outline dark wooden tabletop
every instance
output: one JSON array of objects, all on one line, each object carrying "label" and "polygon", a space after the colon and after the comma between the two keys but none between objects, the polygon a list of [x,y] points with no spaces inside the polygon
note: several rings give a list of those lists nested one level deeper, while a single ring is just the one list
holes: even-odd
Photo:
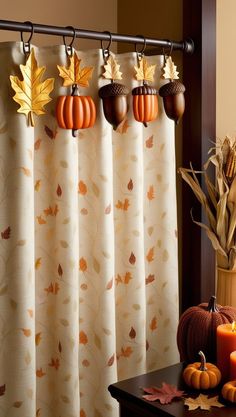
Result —
[{"label": "dark wooden tabletop", "polygon": [[[141,416],[150,417],[201,417],[205,416],[212,417],[236,417],[236,404],[234,405],[225,402],[222,397],[218,397],[220,401],[227,406],[223,408],[212,407],[210,411],[200,410],[188,411],[188,407],[184,405],[184,401],[181,399],[174,400],[171,404],[161,405],[159,401],[149,402],[142,398],[143,392],[142,387],[156,386],[161,387],[163,381],[164,382],[177,386],[179,389],[187,391],[187,396],[195,397],[199,395],[200,391],[191,391],[187,388],[182,379],[182,374],[184,365],[181,363],[156,371],[142,375],[110,385],[108,389],[113,397],[119,401],[120,407],[120,417],[137,417]],[[202,392],[203,394],[207,394],[213,396],[219,394],[220,390],[221,389]]]}]

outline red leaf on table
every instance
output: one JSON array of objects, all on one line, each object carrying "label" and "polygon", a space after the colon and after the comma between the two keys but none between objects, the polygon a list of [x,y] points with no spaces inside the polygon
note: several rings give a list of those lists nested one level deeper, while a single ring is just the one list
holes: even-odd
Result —
[{"label": "red leaf on table", "polygon": [[161,404],[167,404],[171,403],[174,398],[178,398],[183,396],[184,395],[184,391],[178,390],[176,386],[171,385],[164,382],[162,382],[162,388],[153,387],[143,388],[144,392],[145,392],[149,395],[143,395],[143,398],[149,401],[154,401],[159,400]]}]

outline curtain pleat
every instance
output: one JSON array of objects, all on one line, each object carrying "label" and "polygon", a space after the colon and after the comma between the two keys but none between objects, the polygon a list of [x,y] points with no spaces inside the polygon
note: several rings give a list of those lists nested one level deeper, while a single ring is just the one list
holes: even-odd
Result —
[{"label": "curtain pleat", "polygon": [[[94,66],[94,72],[89,87],[80,90],[80,94],[93,96],[97,110],[97,120],[93,128],[78,131],[74,138],[71,131],[59,129],[55,116],[56,98],[60,95],[70,95],[69,88],[62,87],[62,81],[58,75],[57,65],[68,65],[64,46],[34,48],[38,65],[47,67],[43,77],[55,77],[55,87],[51,94],[52,100],[46,107],[46,114],[35,118],[35,127],[28,127],[24,115],[17,113],[18,106],[12,99],[14,93],[10,85],[9,76],[16,75],[21,78],[19,64],[26,65],[21,43],[0,44],[1,71],[0,76],[0,320],[0,417],[118,417],[118,405],[108,392],[109,384],[177,362],[176,331],[178,316],[178,281],[176,203],[174,123],[167,118],[160,99],[158,119],[146,127],[135,121],[132,112],[132,88],[140,84],[134,79],[134,67],[137,63],[135,52],[116,56],[123,75],[122,83],[129,87],[129,111],[126,119],[115,132],[104,117],[102,103],[98,96],[99,88],[109,82],[101,77],[103,62],[102,50],[78,51],[82,66]],[[150,64],[158,64],[153,86],[160,88],[163,56],[147,57]]]}]

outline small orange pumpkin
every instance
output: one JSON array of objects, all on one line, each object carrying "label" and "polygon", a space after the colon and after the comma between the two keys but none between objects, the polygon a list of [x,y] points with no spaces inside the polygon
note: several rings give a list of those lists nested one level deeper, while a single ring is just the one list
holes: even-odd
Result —
[{"label": "small orange pumpkin", "polygon": [[236,403],[236,380],[232,381],[230,381],[224,384],[222,390],[222,395],[224,399],[229,401],[233,403]]},{"label": "small orange pumpkin", "polygon": [[157,91],[156,89],[145,84],[145,85],[137,87],[132,90],[133,100],[133,113],[136,120],[143,123],[146,128],[148,122],[155,120],[158,114],[158,106]]},{"label": "small orange pumpkin", "polygon": [[216,387],[219,383],[221,379],[221,373],[219,369],[215,365],[211,363],[206,363],[205,355],[202,351],[198,351],[201,358],[201,362],[197,362],[187,365],[183,372],[183,378],[186,384],[191,387],[195,389],[202,389],[207,390]]},{"label": "small orange pumpkin", "polygon": [[82,96],[73,95],[69,96],[59,96],[57,101],[56,112],[57,120],[60,128],[76,130],[92,127],[94,125],[96,118],[96,110],[94,102],[90,96]]}]

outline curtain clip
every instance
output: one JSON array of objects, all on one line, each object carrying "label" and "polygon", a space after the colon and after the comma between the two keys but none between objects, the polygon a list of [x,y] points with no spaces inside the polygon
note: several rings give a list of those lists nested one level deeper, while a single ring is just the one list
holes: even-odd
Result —
[{"label": "curtain clip", "polygon": [[19,32],[21,33],[21,41],[23,44],[23,51],[25,55],[31,54],[30,53],[30,42],[34,33],[34,26],[32,22],[30,21],[25,21],[24,24],[27,24],[31,26],[31,32],[29,37],[27,41],[24,41],[23,36],[23,31]]}]

